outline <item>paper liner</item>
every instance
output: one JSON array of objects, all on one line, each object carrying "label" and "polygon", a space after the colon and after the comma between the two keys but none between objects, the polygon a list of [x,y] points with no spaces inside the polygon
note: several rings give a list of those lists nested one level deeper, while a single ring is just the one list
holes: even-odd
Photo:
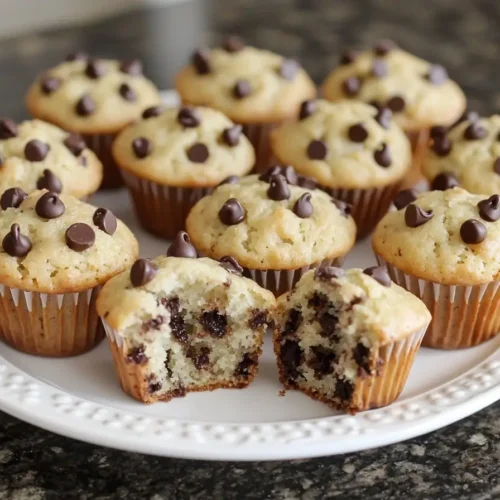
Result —
[{"label": "paper liner", "polygon": [[148,180],[142,179],[124,170],[122,176],[131,196],[137,216],[142,226],[148,231],[158,236],[169,239],[174,239],[179,230],[185,230],[185,221],[189,212],[198,200],[210,193],[214,188],[197,188],[193,189],[168,186],[159,184]]},{"label": "paper liner", "polygon": [[44,356],[63,357],[81,354],[91,349],[99,343],[104,336],[104,330],[96,311],[95,304],[101,286],[78,293],[52,294],[29,292],[0,285],[0,339],[18,350],[26,353]]},{"label": "paper liner", "polygon": [[242,124],[244,133],[252,144],[255,150],[256,158],[256,163],[253,172],[260,173],[267,171],[271,163],[272,154],[270,144],[270,132],[280,124],[278,123],[263,123],[261,124]]},{"label": "paper liner", "polygon": [[101,184],[101,188],[106,189],[113,189],[121,187],[123,183],[120,172],[114,159],[111,151],[113,142],[117,134],[106,134],[82,135],[87,145],[97,156],[103,165],[103,179]]},{"label": "paper liner", "polygon": [[388,211],[394,198],[400,189],[401,183],[397,182],[380,188],[368,189],[340,189],[323,187],[321,188],[337,199],[346,202],[352,205],[352,214],[357,226],[357,240],[361,239],[370,234],[377,224]]},{"label": "paper liner", "polygon": [[500,331],[500,280],[480,285],[466,286],[444,285],[427,281],[405,273],[397,268],[385,262],[383,258],[377,255],[377,259],[379,263],[387,266],[392,280],[421,299],[429,309],[433,318],[423,341],[422,346],[446,349],[466,348],[480,344],[497,335]]}]

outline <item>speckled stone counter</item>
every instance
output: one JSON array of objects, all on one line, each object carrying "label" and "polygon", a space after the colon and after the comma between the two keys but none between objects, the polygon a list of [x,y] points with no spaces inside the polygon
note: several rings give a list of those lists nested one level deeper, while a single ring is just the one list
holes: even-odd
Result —
[{"label": "speckled stone counter", "polygon": [[[421,0],[414,2],[387,0],[217,0],[193,0],[157,10],[130,13],[86,26],[26,36],[0,42],[0,77],[1,114],[19,119],[26,116],[22,103],[24,91],[36,73],[60,60],[68,52],[79,49],[106,56],[141,57],[150,76],[163,88],[170,87],[174,74],[194,47],[204,41],[216,40],[226,33],[240,33],[250,42],[289,55],[297,56],[318,82],[336,62],[343,46],[352,44],[367,45],[382,37],[392,37],[406,48],[447,67],[451,75],[461,83],[470,98],[471,107],[486,114],[500,109],[500,66],[498,62],[499,44],[500,4],[492,0]],[[399,444],[351,455],[300,461],[261,463],[211,463],[151,457],[111,450],[74,441],[30,426],[0,412],[0,499],[211,499],[369,499],[500,499],[500,402],[472,416],[437,432]]]}]

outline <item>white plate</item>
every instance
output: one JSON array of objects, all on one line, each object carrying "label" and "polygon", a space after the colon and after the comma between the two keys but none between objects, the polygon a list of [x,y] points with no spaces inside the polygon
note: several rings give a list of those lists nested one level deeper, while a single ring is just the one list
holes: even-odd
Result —
[{"label": "white plate", "polygon": [[[500,336],[487,343],[472,349],[459,351],[420,350],[403,393],[393,405],[353,416],[336,414],[325,406],[297,392],[290,392],[281,397],[270,339],[266,340],[259,373],[255,381],[246,390],[220,390],[209,393],[192,394],[166,404],[142,405],[123,394],[114,375],[111,357],[106,342],[90,353],[75,358],[58,360],[33,357],[19,353],[2,344],[0,348],[0,409],[28,422],[63,435],[106,446],[145,453],[186,458],[228,460],[263,460],[300,458],[345,453],[397,442],[440,428],[471,414],[500,399]],[[108,207],[127,223],[138,237],[144,257],[165,253],[168,244],[143,232],[134,217],[126,192],[97,194],[92,201],[95,205]],[[367,241],[356,247],[348,259],[347,266],[366,267],[375,263]],[[175,103],[175,95],[166,92],[166,101]]]}]

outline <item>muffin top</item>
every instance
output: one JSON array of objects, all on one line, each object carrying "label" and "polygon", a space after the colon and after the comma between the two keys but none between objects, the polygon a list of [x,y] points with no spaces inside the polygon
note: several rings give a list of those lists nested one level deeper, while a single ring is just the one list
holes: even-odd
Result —
[{"label": "muffin top", "polygon": [[189,213],[186,223],[187,230],[195,246],[203,253],[217,259],[229,254],[235,257],[242,266],[255,269],[293,269],[346,254],[354,245],[356,234],[356,226],[349,214],[349,206],[332,198],[323,191],[307,189],[298,185],[303,182],[290,167],[282,169],[282,173],[275,173],[277,166],[259,177],[255,175],[231,180],[235,182],[221,185],[210,195],[200,200]]},{"label": "muffin top", "polygon": [[2,239],[2,247],[0,251],[0,284],[24,290],[45,293],[56,293],[77,292],[102,284],[110,278],[132,264],[138,253],[138,244],[131,231],[108,210],[94,207],[67,195],[59,195],[46,191],[35,191],[27,196],[23,192],[14,190],[5,191],[1,197],[0,232]]},{"label": "muffin top", "polygon": [[18,187],[29,193],[37,189],[48,189],[54,192],[68,194],[82,199],[98,190],[102,178],[102,165],[93,152],[86,145],[80,136],[68,133],[57,127],[39,120],[25,121],[18,125],[14,121],[5,118],[0,120],[0,194],[10,187]]},{"label": "muffin top", "polygon": [[422,170],[434,189],[442,189],[459,185],[470,192],[481,194],[493,194],[500,193],[500,115],[494,115],[488,118],[480,118],[471,113],[470,118],[458,124],[448,131],[440,127],[436,127],[433,131],[433,141],[422,162]]},{"label": "muffin top", "polygon": [[252,146],[242,131],[241,125],[236,125],[219,111],[204,107],[185,107],[178,109],[151,108],[144,113],[145,118],[131,125],[119,134],[113,145],[113,154],[120,167],[133,173],[138,176],[158,183],[182,187],[215,186],[230,175],[246,175],[252,168],[255,161],[255,154]]},{"label": "muffin top", "polygon": [[210,106],[223,112],[232,119],[241,123],[272,122],[295,117],[301,102],[316,95],[315,85],[296,60],[287,58],[268,51],[246,46],[239,39],[232,37],[226,40],[220,48],[198,50],[192,55],[191,63],[182,69],[176,78],[176,86],[184,103]]},{"label": "muffin top", "polygon": [[379,267],[369,268],[365,270],[355,269],[344,270],[336,267],[327,267],[306,272],[290,293],[282,295],[278,300],[278,314],[284,319],[290,309],[301,308],[309,303],[313,296],[325,297],[334,304],[340,301],[345,304],[352,304],[353,316],[349,326],[353,331],[362,332],[371,337],[371,345],[377,344],[381,345],[399,340],[427,326],[431,319],[431,315],[424,303],[414,295],[392,282],[385,267]]},{"label": "muffin top", "polygon": [[374,107],[364,103],[352,101],[333,103],[323,100],[303,102],[299,115],[299,121],[285,123],[271,133],[271,146],[274,154],[281,162],[292,164],[299,173],[315,178],[321,185],[332,188],[372,188],[386,185],[401,179],[409,169],[411,164],[411,147],[406,135],[392,119],[392,112],[386,108],[378,110]]},{"label": "muffin top", "polygon": [[81,133],[96,134],[115,133],[139,117],[144,109],[160,102],[160,97],[155,85],[142,75],[142,66],[139,60],[122,61],[103,59],[92,59],[84,54],[69,55],[68,60],[40,75],[28,91],[26,104],[32,115],[58,125],[67,130]]},{"label": "muffin top", "polygon": [[360,52],[350,51],[342,56],[340,66],[331,72],[323,84],[323,94],[326,99],[333,101],[349,98],[388,107],[394,112],[397,123],[407,131],[422,129],[438,124],[449,125],[456,121],[465,109],[466,103],[465,95],[457,84],[449,79],[446,69],[439,65],[432,64],[400,49],[392,41],[384,40],[376,44],[373,49]]},{"label": "muffin top", "polygon": [[500,195],[489,196],[472,194],[458,187],[444,191],[433,191],[419,194],[414,201],[396,211],[389,212],[378,225],[373,236],[373,248],[386,262],[409,274],[433,282],[451,285],[477,285],[499,279],[500,268]]}]

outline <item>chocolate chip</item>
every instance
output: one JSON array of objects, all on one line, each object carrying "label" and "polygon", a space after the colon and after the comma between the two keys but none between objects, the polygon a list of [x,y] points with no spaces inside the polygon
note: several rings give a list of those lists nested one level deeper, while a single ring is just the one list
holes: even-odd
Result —
[{"label": "chocolate chip", "polygon": [[126,83],[122,83],[119,88],[119,94],[127,101],[132,102],[136,101],[137,97],[135,91]]},{"label": "chocolate chip", "polygon": [[248,377],[254,372],[254,368],[258,365],[258,354],[254,353],[245,353],[242,359],[238,365],[235,371],[235,376],[244,377]]},{"label": "chocolate chip", "polygon": [[298,368],[303,360],[303,351],[297,341],[287,339],[280,348],[280,359],[287,379],[289,383],[293,383],[300,375]]},{"label": "chocolate chip", "polygon": [[21,204],[27,197],[27,193],[19,187],[13,187],[15,188],[10,188],[5,191],[2,195],[0,199],[0,205],[3,210],[10,208],[18,208]]},{"label": "chocolate chip", "polygon": [[472,122],[470,123],[475,122],[479,120],[479,114],[475,111],[469,110],[465,110],[464,112],[458,120],[453,124],[451,128],[455,127],[459,124],[465,121]]},{"label": "chocolate chip", "polygon": [[200,323],[205,330],[213,337],[217,338],[221,338],[225,336],[227,332],[227,315],[219,313],[217,309],[209,311],[204,311],[199,319]]},{"label": "chocolate chip", "polygon": [[348,65],[353,63],[356,59],[358,55],[357,52],[356,52],[352,50],[348,50],[341,55],[340,62],[341,65]]},{"label": "chocolate chip", "polygon": [[313,178],[306,176],[298,175],[297,178],[297,185],[306,189],[313,190],[317,189],[317,183]]},{"label": "chocolate chip", "polygon": [[250,318],[248,322],[248,326],[253,330],[257,330],[264,326],[266,326],[270,323],[270,319],[268,317],[268,310],[252,309]]},{"label": "chocolate chip", "polygon": [[219,211],[218,215],[221,222],[226,225],[235,225],[240,223],[244,220],[245,216],[245,210],[236,198],[229,198],[224,204]]},{"label": "chocolate chip", "polygon": [[142,137],[137,137],[139,138],[134,139],[132,143],[132,148],[136,157],[142,159],[146,157],[151,153],[152,149],[152,145],[150,141],[146,138]]},{"label": "chocolate chip", "polygon": [[483,138],[487,136],[487,130],[478,122],[472,122],[465,130],[463,135],[464,139],[469,140],[478,140]]},{"label": "chocolate chip", "polygon": [[249,81],[247,80],[238,80],[234,85],[232,93],[235,98],[240,99],[246,97],[251,93],[252,89]]},{"label": "chocolate chip", "polygon": [[314,372],[315,378],[320,379],[329,374],[333,372],[334,368],[333,363],[336,358],[336,355],[333,349],[328,348],[321,345],[317,345],[310,348],[312,356],[308,361],[308,365]]},{"label": "chocolate chip", "polygon": [[436,136],[433,140],[432,149],[437,155],[442,157],[446,156],[451,152],[452,146],[451,142],[449,138],[445,136]]},{"label": "chocolate chip", "polygon": [[269,187],[267,191],[267,196],[272,200],[276,201],[280,201],[289,199],[291,194],[289,189],[288,184],[284,176],[280,174],[271,177]]},{"label": "chocolate chip", "polygon": [[184,107],[179,110],[177,117],[178,122],[185,128],[194,128],[199,126],[201,119],[198,112],[195,108]]},{"label": "chocolate chip", "polygon": [[460,229],[460,234],[463,241],[468,244],[478,244],[482,242],[486,238],[487,234],[487,230],[484,224],[479,221],[475,219],[469,219],[463,223]]},{"label": "chocolate chip", "polygon": [[190,258],[195,258],[199,257],[195,248],[191,243],[189,235],[184,231],[179,231],[176,236],[174,240],[170,246],[167,251],[167,256],[171,257]]},{"label": "chocolate chip", "polygon": [[390,166],[392,163],[392,159],[389,148],[386,143],[382,143],[379,149],[377,149],[374,153],[374,158],[377,164],[385,168]]},{"label": "chocolate chip", "polygon": [[308,218],[312,216],[313,212],[313,206],[311,202],[311,193],[304,193],[296,202],[293,207],[293,211],[295,215],[296,215],[300,218]]},{"label": "chocolate chip", "polygon": [[26,143],[24,150],[24,154],[27,160],[32,162],[36,162],[43,161],[46,157],[50,149],[49,145],[37,139],[33,139]]},{"label": "chocolate chip", "polygon": [[390,277],[386,266],[374,266],[368,268],[363,271],[363,273],[371,277],[375,280],[382,285],[386,287],[390,287],[392,282]]},{"label": "chocolate chip", "polygon": [[46,189],[49,191],[56,193],[61,193],[63,187],[62,183],[58,177],[49,169],[45,169],[42,176],[37,180],[37,189]]},{"label": "chocolate chip", "polygon": [[[309,299],[308,302],[308,306],[314,309],[318,312],[326,308],[329,301],[327,296],[323,293],[315,291]],[[315,279],[319,279],[322,280],[320,276],[316,276],[315,272]],[[329,281],[328,275],[326,276],[324,281]]]},{"label": "chocolate chip", "polygon": [[392,112],[389,108],[385,107],[379,107],[376,115],[375,116],[375,120],[385,129],[389,129],[391,124],[392,116]]},{"label": "chocolate chip", "polygon": [[342,83],[342,88],[345,94],[350,97],[356,96],[359,92],[361,87],[361,80],[357,77],[351,76],[353,77],[349,77]]},{"label": "chocolate chip", "polygon": [[349,380],[345,379],[338,379],[335,384],[335,394],[342,402],[346,402],[350,400],[353,394],[355,389],[353,384]]},{"label": "chocolate chip", "polygon": [[411,228],[415,228],[420,226],[426,223],[431,220],[434,214],[432,210],[426,211],[420,207],[412,203],[406,207],[405,214],[405,222],[407,226]]},{"label": "chocolate chip", "polygon": [[222,136],[222,140],[227,146],[234,147],[238,145],[240,141],[240,139],[243,129],[241,125],[234,125],[230,127],[223,130]]},{"label": "chocolate chip", "polygon": [[349,127],[348,132],[348,136],[351,141],[359,143],[363,142],[367,139],[368,135],[368,132],[365,126],[361,123],[357,123]]},{"label": "chocolate chip", "polygon": [[0,121],[0,140],[4,140],[12,138],[17,137],[18,133],[18,126],[12,119],[8,118],[2,118]]},{"label": "chocolate chip", "polygon": [[147,356],[145,354],[145,349],[144,345],[140,345],[140,346],[132,348],[128,353],[126,358],[127,362],[141,365],[146,363],[148,360]]},{"label": "chocolate chip", "polygon": [[374,59],[372,65],[371,69],[371,73],[374,77],[378,78],[382,78],[388,75],[388,67],[386,61],[385,61],[381,59]]},{"label": "chocolate chip", "polygon": [[316,100],[313,99],[309,100],[303,101],[300,107],[299,116],[299,120],[302,120],[314,114],[317,108],[317,104]]},{"label": "chocolate chip", "polygon": [[290,310],[284,330],[283,335],[289,335],[295,333],[299,328],[302,322],[303,318],[302,312],[298,308]]},{"label": "chocolate chip", "polygon": [[447,71],[443,66],[435,64],[430,67],[426,77],[431,84],[436,85],[441,85],[448,80],[448,75]]},{"label": "chocolate chip", "polygon": [[40,86],[42,93],[48,95],[54,92],[59,89],[63,81],[59,78],[47,76],[42,78],[40,82]]},{"label": "chocolate chip", "polygon": [[230,256],[223,256],[223,257],[219,259],[220,265],[229,272],[241,276],[243,272],[243,269],[239,264],[234,257]]},{"label": "chocolate chip", "polygon": [[157,267],[154,263],[149,260],[145,259],[139,259],[134,262],[131,268],[130,273],[130,278],[131,282],[134,287],[139,287],[144,285],[152,281],[156,275],[158,271]]},{"label": "chocolate chip", "polygon": [[433,139],[439,139],[443,137],[445,137],[448,132],[448,127],[439,125],[431,127],[430,132],[430,137]]},{"label": "chocolate chip", "polygon": [[500,175],[500,157],[497,157],[493,164],[493,169],[496,174]]},{"label": "chocolate chip", "polygon": [[200,370],[207,367],[210,363],[210,358],[209,356],[210,352],[210,348],[206,346],[202,346],[198,351],[191,345],[187,350],[186,357],[192,360],[194,365],[197,370]]},{"label": "chocolate chip", "polygon": [[363,344],[358,342],[353,350],[353,358],[356,363],[361,370],[361,374],[362,373],[369,375],[371,371],[370,366],[370,358],[369,360],[370,349]]},{"label": "chocolate chip", "polygon": [[201,143],[196,143],[189,148],[186,153],[190,161],[194,163],[205,163],[209,156],[209,152],[208,148],[205,144]]},{"label": "chocolate chip", "polygon": [[399,210],[406,207],[411,203],[417,199],[417,194],[415,190],[411,189],[404,189],[397,194],[393,201],[394,206]]},{"label": "chocolate chip", "polygon": [[121,72],[129,75],[136,76],[142,75],[143,69],[141,61],[137,59],[126,60],[121,62],[119,67]]},{"label": "chocolate chip", "polygon": [[228,36],[222,43],[222,48],[226,51],[230,53],[235,53],[241,51],[245,46],[245,45],[242,39],[238,37],[234,36]]},{"label": "chocolate chip", "polygon": [[211,72],[211,68],[209,58],[210,55],[208,49],[199,49],[194,52],[192,56],[191,61],[196,70],[197,74],[202,75],[208,74]]},{"label": "chocolate chip", "polygon": [[183,312],[181,311],[179,297],[172,297],[170,298],[161,298],[161,304],[170,312],[170,319],[169,326],[171,330],[172,334],[176,340],[184,344],[188,341],[188,336],[185,325]]},{"label": "chocolate chip", "polygon": [[406,103],[403,97],[399,96],[393,96],[387,101],[386,105],[393,113],[401,112],[405,109]]},{"label": "chocolate chip", "polygon": [[347,218],[352,212],[352,205],[346,202],[333,198],[332,197],[332,202],[337,208],[341,213],[343,216]]},{"label": "chocolate chip", "polygon": [[374,51],[376,55],[383,56],[389,53],[389,52],[398,48],[397,44],[393,41],[388,39],[384,39],[377,42],[374,47]]},{"label": "chocolate chip", "polygon": [[162,387],[162,386],[161,382],[153,382],[148,385],[148,390],[151,394],[152,393],[159,391]]},{"label": "chocolate chip", "polygon": [[67,246],[71,249],[77,252],[82,252],[89,248],[93,246],[95,241],[95,233],[93,229],[88,225],[84,223],[75,223],[70,226],[66,231],[65,236]]},{"label": "chocolate chip", "polygon": [[63,142],[67,149],[76,157],[80,156],[80,155],[86,147],[86,143],[80,135],[76,134],[70,134]]},{"label": "chocolate chip", "polygon": [[75,109],[77,114],[81,116],[87,116],[93,113],[96,108],[96,104],[88,94],[86,94],[77,101]]},{"label": "chocolate chip", "polygon": [[162,106],[152,106],[147,108],[143,111],[142,116],[143,119],[147,119],[158,116],[165,110]]},{"label": "chocolate chip", "polygon": [[500,219],[500,196],[497,194],[491,196],[487,199],[483,200],[478,203],[479,213],[481,218],[489,222],[494,222]]},{"label": "chocolate chip", "polygon": [[293,185],[297,185],[298,179],[298,177],[294,168],[290,165],[280,166],[280,172],[285,178],[288,184]]},{"label": "chocolate chip", "polygon": [[93,222],[98,228],[104,232],[109,235],[113,235],[117,228],[117,220],[115,216],[111,210],[103,208],[97,208],[93,216]]},{"label": "chocolate chip", "polygon": [[314,275],[314,279],[321,281],[329,281],[332,279],[337,279],[345,276],[345,271],[341,268],[333,266],[329,266],[327,267],[322,267],[316,268]]},{"label": "chocolate chip", "polygon": [[54,219],[60,217],[65,211],[65,205],[56,193],[52,192],[47,192],[42,195],[38,200],[35,206],[35,210],[38,216],[45,219]]},{"label": "chocolate chip", "polygon": [[90,60],[87,64],[85,71],[86,76],[87,76],[92,79],[97,79],[101,77],[105,74],[106,70],[103,63],[101,61],[97,60]]},{"label": "chocolate chip", "polygon": [[454,188],[454,187],[459,186],[459,181],[453,173],[444,172],[437,175],[433,180],[431,186],[431,190],[436,190],[443,191]]},{"label": "chocolate chip", "polygon": [[29,238],[21,233],[19,224],[12,224],[10,231],[3,239],[2,246],[4,251],[9,255],[15,257],[23,257],[27,255],[30,251],[32,247],[32,244]]},{"label": "chocolate chip", "polygon": [[219,183],[218,187],[219,186],[226,184],[238,184],[239,182],[239,177],[235,175],[230,175],[232,176],[229,176]]},{"label": "chocolate chip", "polygon": [[321,336],[331,339],[333,341],[338,341],[338,335],[337,328],[339,321],[338,316],[332,312],[333,308],[333,304],[329,302],[318,319],[320,325],[322,329],[320,333]]},{"label": "chocolate chip", "polygon": [[286,80],[293,80],[297,73],[300,66],[298,62],[293,59],[289,59],[285,58],[282,62],[279,69],[279,73],[282,78]]},{"label": "chocolate chip", "polygon": [[326,157],[328,152],[327,145],[321,140],[312,140],[309,144],[307,148],[307,154],[310,159],[315,160],[324,160]]}]

